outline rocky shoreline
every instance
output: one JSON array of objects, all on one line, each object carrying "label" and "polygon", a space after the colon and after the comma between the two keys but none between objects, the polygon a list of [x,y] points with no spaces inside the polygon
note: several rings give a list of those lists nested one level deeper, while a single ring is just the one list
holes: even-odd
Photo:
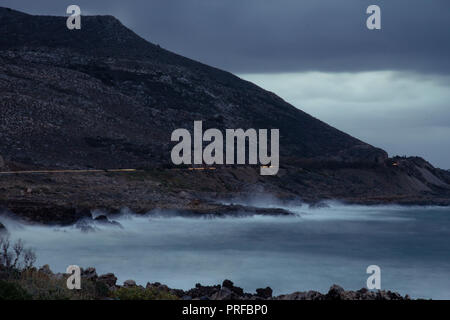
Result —
[{"label": "rocky shoreline", "polygon": [[[81,271],[82,282],[89,281],[102,284],[107,288],[110,293],[117,291],[129,289],[140,291],[150,290],[160,296],[169,296],[175,299],[186,300],[312,300],[316,301],[325,300],[411,300],[408,295],[403,296],[399,293],[382,290],[378,290],[372,291],[365,288],[356,291],[346,290],[337,285],[332,285],[327,293],[321,293],[317,291],[306,291],[274,296],[272,289],[268,287],[256,289],[256,293],[246,293],[242,288],[235,286],[233,282],[229,280],[224,280],[221,284],[210,286],[204,286],[198,283],[195,287],[189,290],[174,289],[158,282],[152,283],[148,282],[145,287],[137,284],[134,280],[126,280],[121,286],[117,282],[117,277],[112,273],[97,275],[96,268],[88,268]],[[53,274],[48,265],[47,265],[38,270],[49,276],[57,278],[65,277],[67,275],[61,274]]]},{"label": "rocky shoreline", "polygon": [[[151,208],[137,212],[133,211],[126,207],[119,210],[102,208],[98,211],[102,212],[101,219],[92,213],[98,209],[93,210],[86,208],[79,209],[71,207],[70,208],[60,207],[51,207],[36,205],[32,203],[18,203],[18,205],[5,207],[0,206],[0,214],[19,221],[26,223],[46,225],[56,225],[63,226],[76,225],[80,223],[99,222],[112,222],[108,219],[113,219],[121,215],[125,212],[130,212],[137,215],[152,214],[158,214],[159,211],[169,214],[173,213],[179,216],[192,218],[211,217],[217,218],[226,217],[244,217],[257,215],[286,216],[294,215],[294,213],[281,208],[262,208],[239,205],[230,205],[214,204],[200,205],[196,208],[179,208],[175,209],[167,208]],[[0,225],[0,231],[6,229],[1,223]]]},{"label": "rocky shoreline", "polygon": [[[24,201],[17,201],[13,200],[4,202],[0,201],[0,215],[6,216],[20,221],[24,223],[65,226],[74,225],[81,221],[86,222],[96,220],[92,212],[99,210],[104,215],[112,219],[124,213],[122,212],[129,212],[138,215],[152,214],[156,212],[176,213],[177,216],[193,218],[199,218],[203,217],[210,218],[233,217],[264,216],[291,216],[296,214],[286,209],[274,207],[268,208],[258,207],[236,204],[222,204],[203,200],[195,199],[184,205],[174,202],[145,207],[140,206],[138,207],[105,207],[103,206],[81,207],[69,205],[53,205],[48,203]],[[449,206],[450,204],[445,202],[421,201],[408,201],[403,203],[393,202],[373,201],[361,201],[341,201],[341,203],[351,205],[364,205],[368,206],[385,205],[426,206]],[[300,204],[312,208],[321,208],[329,206],[324,202],[319,201]],[[5,229],[4,225],[0,224],[0,231]]]},{"label": "rocky shoreline", "polygon": [[[171,210],[195,217],[203,215],[219,216],[244,214],[281,215],[289,215],[287,210],[272,208],[263,209],[236,205],[224,205],[219,202],[227,198],[232,204],[234,199],[271,199],[278,203],[289,203],[296,202],[311,206],[320,206],[324,201],[335,200],[348,204],[371,205],[427,205],[450,206],[449,192],[444,183],[434,191],[425,186],[426,180],[422,181],[421,190],[415,191],[405,184],[406,191],[399,190],[392,182],[387,181],[382,185],[372,185],[374,177],[367,169],[344,168],[339,170],[291,167],[280,169],[280,175],[264,181],[255,168],[245,167],[237,167],[211,171],[180,170],[159,168],[129,172],[85,172],[34,174],[29,173],[19,174],[4,172],[0,175],[0,212],[11,212],[28,222],[47,224],[72,224],[82,218],[89,218],[91,210],[98,209],[111,214],[119,212],[125,207],[138,214],[144,214],[154,210]],[[404,160],[405,167],[379,167],[388,176],[388,171],[398,175],[406,175],[405,179],[412,179],[408,170],[433,170],[419,160]],[[9,164],[8,170],[28,170],[34,168]],[[445,180],[448,174],[441,170],[434,172]],[[413,161],[420,163],[411,169],[407,164]],[[351,176],[355,183],[342,183]],[[369,181],[365,184],[363,177]]]}]

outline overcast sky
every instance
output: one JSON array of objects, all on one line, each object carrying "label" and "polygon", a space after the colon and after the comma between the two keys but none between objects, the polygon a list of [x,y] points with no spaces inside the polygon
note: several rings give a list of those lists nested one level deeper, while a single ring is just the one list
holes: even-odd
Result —
[{"label": "overcast sky", "polygon": [[[22,0],[2,0],[0,5],[35,14],[65,15],[66,6],[77,3],[84,14],[112,14],[141,36],[170,50],[211,65],[231,71],[277,94],[297,107],[357,137],[386,150],[391,155],[418,155],[424,157],[435,165],[446,169],[450,168],[450,0],[193,0],[102,0],[98,1],[76,0],[68,2],[57,0],[26,1]],[[367,30],[366,25],[366,8],[373,3],[379,5],[382,11],[381,30]]]}]

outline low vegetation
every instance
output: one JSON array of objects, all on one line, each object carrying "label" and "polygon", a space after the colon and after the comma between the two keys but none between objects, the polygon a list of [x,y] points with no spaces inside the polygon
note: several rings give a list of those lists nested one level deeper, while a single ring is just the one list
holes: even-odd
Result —
[{"label": "low vegetation", "polygon": [[103,299],[126,300],[170,300],[177,299],[176,296],[168,292],[159,291],[153,288],[133,287],[110,288],[104,283],[95,278],[91,279],[84,278],[81,290],[69,290],[67,287],[67,274],[54,274],[47,265],[38,269],[33,265],[36,261],[36,255],[32,249],[25,247],[21,239],[13,243],[6,234],[0,237],[0,300],[94,300]]},{"label": "low vegetation", "polygon": [[113,297],[119,300],[177,300],[178,297],[168,292],[162,291],[152,288],[133,287],[129,288],[123,287],[118,289],[113,292],[112,297]]}]

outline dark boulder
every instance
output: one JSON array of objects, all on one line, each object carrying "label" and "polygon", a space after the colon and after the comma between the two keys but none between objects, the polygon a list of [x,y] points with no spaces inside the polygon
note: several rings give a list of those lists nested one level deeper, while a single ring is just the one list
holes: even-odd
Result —
[{"label": "dark boulder", "polygon": [[94,217],[94,221],[101,224],[105,224],[114,226],[122,228],[122,225],[116,221],[109,220],[109,218],[105,215],[100,215],[95,218]]},{"label": "dark boulder", "polygon": [[268,299],[272,297],[273,290],[269,287],[265,287],[267,288],[262,288],[256,289],[256,296],[264,299]]},{"label": "dark boulder", "polygon": [[210,297],[217,293],[221,288],[221,286],[220,285],[212,286],[202,286],[201,284],[197,283],[195,287],[186,292],[186,295],[190,296],[194,299],[205,297],[205,296]]},{"label": "dark boulder", "polygon": [[341,287],[337,285],[334,285],[330,287],[329,291],[326,296],[327,300],[344,300],[345,298],[345,290]]},{"label": "dark boulder", "polygon": [[127,280],[123,283],[123,287],[128,288],[133,288],[137,286],[136,282],[133,280]]},{"label": "dark boulder", "polygon": [[89,267],[89,268],[81,270],[81,277],[87,279],[87,280],[91,280],[96,281],[98,278],[98,276],[95,268]]},{"label": "dark boulder", "polygon": [[243,296],[244,294],[244,292],[242,288],[234,286],[234,283],[231,281],[226,279],[226,280],[223,281],[222,286],[223,288],[227,288],[229,289],[235,294],[239,296]]},{"label": "dark boulder", "polygon": [[106,273],[108,274],[101,275],[98,279],[98,280],[96,281],[105,283],[109,288],[113,288],[116,287],[117,277],[112,273]]},{"label": "dark boulder", "polygon": [[222,286],[222,287],[229,288],[229,289],[233,288],[234,283],[231,281],[226,279],[226,280],[223,281]]},{"label": "dark boulder", "polygon": [[314,291],[309,291],[307,292],[296,292],[289,294],[287,294],[276,297],[276,300],[311,300],[315,301],[324,299],[324,294],[323,296],[320,292]]}]

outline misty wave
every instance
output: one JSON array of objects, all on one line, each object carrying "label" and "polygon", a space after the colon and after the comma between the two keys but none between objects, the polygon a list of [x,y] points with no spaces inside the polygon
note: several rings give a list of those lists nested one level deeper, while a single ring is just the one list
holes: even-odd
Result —
[{"label": "misty wave", "polygon": [[277,208],[284,209],[307,220],[367,220],[389,220],[394,221],[399,220],[401,221],[415,219],[411,216],[404,216],[396,214],[406,211],[411,212],[417,211],[421,212],[428,209],[448,211],[447,207],[425,206],[380,205],[358,205],[354,204],[350,205],[334,200],[320,202],[314,205],[306,204],[299,201],[281,201],[269,195],[247,198],[237,198],[230,200],[224,200],[219,202],[226,205],[240,205],[258,208]]},{"label": "misty wave", "polygon": [[[38,258],[37,265],[49,264],[55,272],[64,272],[68,265],[74,264],[84,267],[94,266],[99,273],[114,272],[121,282],[132,278],[141,285],[157,281],[175,288],[189,289],[199,282],[205,285],[218,284],[227,277],[250,292],[260,287],[271,286],[276,294],[310,290],[326,291],[333,282],[352,290],[366,286],[366,267],[373,264],[380,265],[382,272],[382,288],[392,290],[415,297],[434,298],[450,298],[450,281],[448,277],[450,266],[450,209],[437,207],[371,206],[350,206],[337,203],[329,203],[325,206],[313,208],[303,204],[272,203],[273,207],[286,209],[297,214],[292,216],[248,216],[220,218],[190,218],[175,211],[153,211],[146,215],[135,215],[126,209],[119,215],[108,217],[112,221],[116,221],[118,225],[91,221],[85,222],[94,228],[87,233],[77,226],[46,226],[23,224],[3,215],[0,220],[8,229],[13,239],[20,238],[36,250]],[[245,201],[240,204],[258,206],[257,202]],[[105,213],[99,211],[93,211],[94,218]]]}]

